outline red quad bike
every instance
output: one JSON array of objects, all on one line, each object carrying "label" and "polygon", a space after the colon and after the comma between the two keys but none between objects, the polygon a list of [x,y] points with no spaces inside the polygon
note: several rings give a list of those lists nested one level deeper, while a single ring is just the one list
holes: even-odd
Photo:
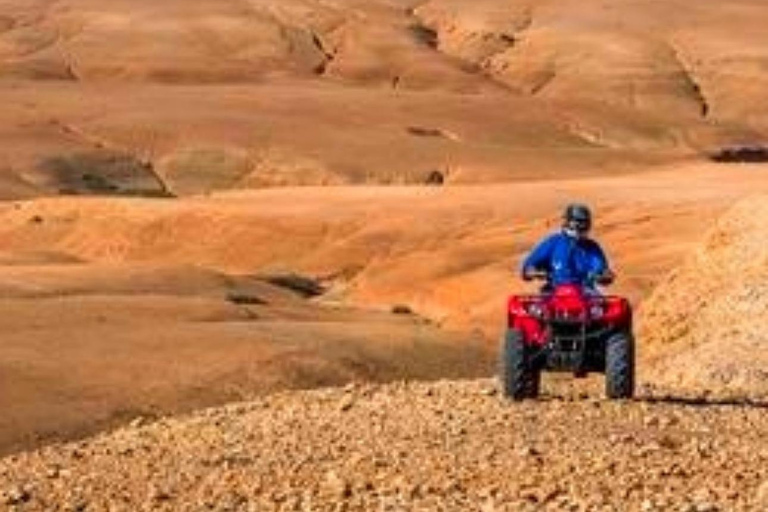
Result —
[{"label": "red quad bike", "polygon": [[[501,379],[505,396],[517,401],[539,396],[541,371],[571,372],[577,377],[583,377],[592,372],[604,373],[606,394],[609,399],[627,399],[633,397],[635,384],[635,349],[632,328],[632,309],[627,299],[615,296],[602,296],[579,285],[562,285],[539,295],[514,295],[508,300],[508,323],[501,353]],[[611,278],[595,280],[599,284],[610,284]],[[546,279],[546,275],[536,275],[541,279]]]}]

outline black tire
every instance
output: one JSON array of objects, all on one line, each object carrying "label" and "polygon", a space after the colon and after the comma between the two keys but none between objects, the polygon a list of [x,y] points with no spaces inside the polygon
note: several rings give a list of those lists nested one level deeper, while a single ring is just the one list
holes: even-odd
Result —
[{"label": "black tire", "polygon": [[606,344],[606,394],[609,399],[629,399],[634,396],[635,388],[635,342],[631,333],[620,333],[611,337]]},{"label": "black tire", "polygon": [[539,395],[541,374],[539,370],[534,369],[530,364],[529,353],[524,343],[523,335],[519,331],[512,329],[508,329],[503,340],[501,355],[501,377],[504,396],[513,400],[518,401],[530,398],[535,398]]}]

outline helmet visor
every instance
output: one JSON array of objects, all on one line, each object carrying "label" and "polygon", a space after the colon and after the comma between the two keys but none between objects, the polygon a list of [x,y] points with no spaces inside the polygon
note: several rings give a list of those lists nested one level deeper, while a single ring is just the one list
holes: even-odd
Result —
[{"label": "helmet visor", "polygon": [[570,219],[566,221],[566,228],[580,234],[587,234],[591,228],[591,224],[590,220],[586,219]]}]

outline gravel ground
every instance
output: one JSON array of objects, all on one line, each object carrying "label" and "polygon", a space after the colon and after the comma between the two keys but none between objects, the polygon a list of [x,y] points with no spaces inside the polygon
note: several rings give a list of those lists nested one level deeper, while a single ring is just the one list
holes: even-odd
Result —
[{"label": "gravel ground", "polygon": [[670,398],[655,392],[630,403],[611,402],[597,398],[598,392],[567,391],[522,404],[506,403],[491,380],[418,384],[364,385],[273,395],[260,400],[144,424],[138,419],[129,427],[80,442],[51,446],[36,452],[12,456],[0,461],[0,503],[11,510],[599,510],[768,511],[768,405]]}]

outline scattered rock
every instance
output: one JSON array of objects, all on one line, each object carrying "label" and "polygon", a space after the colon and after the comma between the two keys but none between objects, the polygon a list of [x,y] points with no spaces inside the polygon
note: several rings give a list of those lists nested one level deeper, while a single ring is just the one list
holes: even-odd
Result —
[{"label": "scattered rock", "polygon": [[[59,503],[68,511],[97,505],[82,500],[85,496],[108,497],[128,509],[193,509],[242,510],[248,504],[266,509],[377,510],[384,499],[398,509],[429,510],[464,510],[468,508],[527,510],[620,510],[714,512],[722,510],[763,510],[768,494],[768,468],[759,463],[768,423],[764,416],[748,409],[691,407],[634,402],[597,408],[587,401],[546,400],[510,405],[507,401],[482,398],[497,389],[493,380],[424,383],[401,382],[374,387],[353,382],[343,387],[275,394],[248,404],[205,410],[184,418],[137,424],[91,440],[67,445],[53,445],[36,453],[0,459],[0,485],[3,505],[33,510],[36,503]],[[647,422],[662,424],[667,416],[675,416],[675,431],[648,431]],[[705,438],[682,442],[681,432],[696,432],[703,423],[710,428]],[[695,448],[707,444],[713,455],[702,459]],[[74,451],[81,455],[66,466],[66,481],[61,465]],[[131,457],[118,455],[125,446],[132,447]],[[666,446],[665,436],[675,440],[673,449]],[[35,481],[35,487],[20,486],[25,481]]]},{"label": "scattered rock", "polygon": [[2,496],[4,504],[9,505],[20,505],[29,502],[31,499],[31,493],[24,487],[16,486],[9,489],[3,492]]},{"label": "scattered rock", "polygon": [[268,303],[256,295],[238,292],[232,292],[227,294],[226,300],[234,304],[239,305],[265,305]]},{"label": "scattered rock", "polygon": [[764,163],[768,162],[768,146],[756,145],[749,146],[739,146],[725,147],[710,155],[710,159],[715,162],[724,163]]},{"label": "scattered rock", "polygon": [[498,395],[499,391],[497,387],[493,386],[492,387],[488,387],[484,389],[483,388],[482,394],[485,396],[494,396]]},{"label": "scattered rock", "polygon": [[344,412],[348,411],[354,406],[355,402],[355,398],[350,395],[345,395],[339,402],[338,407],[339,411]]},{"label": "scattered rock", "polygon": [[352,487],[349,481],[339,476],[335,471],[331,471],[326,474],[324,485],[325,483],[325,489],[333,496],[337,498],[344,499],[349,498],[352,494]]},{"label": "scattered rock", "polygon": [[534,447],[530,446],[526,446],[521,448],[517,452],[519,456],[526,457],[535,457],[540,455],[541,454],[539,450]]},{"label": "scattered rock", "polygon": [[446,179],[444,174],[439,171],[435,170],[430,172],[427,176],[425,180],[425,184],[435,186],[441,186],[445,184]]},{"label": "scattered rock", "polygon": [[153,489],[150,494],[150,501],[155,502],[162,502],[171,501],[172,497],[171,493],[165,490],[159,489]]},{"label": "scattered rock", "polygon": [[658,416],[649,416],[645,418],[644,418],[643,422],[646,427],[657,427],[660,425],[661,421]]},{"label": "scattered rock", "polygon": [[407,305],[401,304],[397,304],[392,306],[391,313],[397,315],[413,315],[413,310]]},{"label": "scattered rock", "polygon": [[139,428],[145,425],[149,422],[148,418],[140,416],[135,418],[128,424],[132,427],[135,428]]},{"label": "scattered rock", "polygon": [[276,286],[288,289],[304,297],[309,298],[318,296],[324,294],[326,290],[318,281],[308,277],[293,273],[279,274],[266,276],[266,281]]}]

